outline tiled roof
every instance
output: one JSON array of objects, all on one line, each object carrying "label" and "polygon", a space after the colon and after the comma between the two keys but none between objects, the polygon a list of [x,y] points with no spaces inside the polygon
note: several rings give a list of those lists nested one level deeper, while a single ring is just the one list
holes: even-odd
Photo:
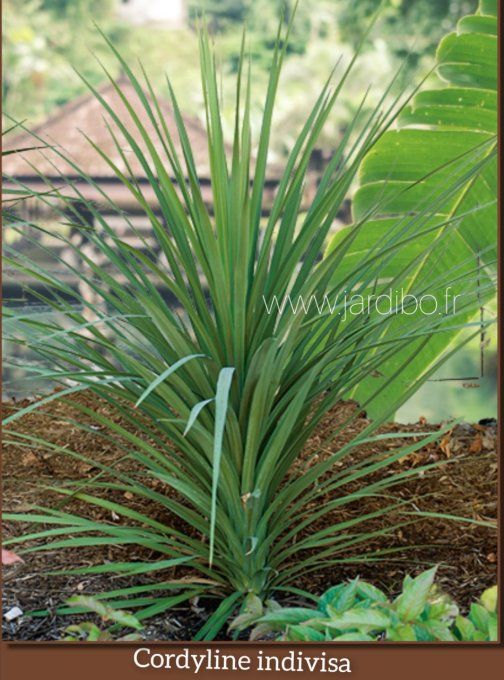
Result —
[{"label": "tiled roof", "polygon": [[[59,108],[33,130],[38,135],[48,143],[58,146],[69,156],[83,172],[94,178],[114,177],[113,171],[92,146],[82,133],[88,136],[122,171],[126,171],[125,164],[116,148],[105,121],[109,123],[116,134],[134,175],[138,178],[145,178],[146,174],[140,163],[100,102],[91,92],[74,100]],[[45,176],[57,175],[51,161],[55,163],[59,173],[65,176],[75,176],[76,172],[69,163],[58,158],[50,151],[44,150],[43,154],[38,150],[4,156],[3,167],[6,176],[36,176],[30,162]],[[186,128],[200,178],[209,178],[207,136],[205,128],[196,118],[184,117]],[[161,157],[165,159],[166,154],[150,120],[133,87],[126,78],[118,80],[122,91],[142,122]],[[146,149],[133,120],[111,83],[99,88],[99,93],[117,114],[145,153]],[[181,152],[173,109],[168,101],[158,99],[168,129],[173,137],[177,151]],[[38,142],[27,132],[23,132],[6,141],[5,149],[32,148]]]}]

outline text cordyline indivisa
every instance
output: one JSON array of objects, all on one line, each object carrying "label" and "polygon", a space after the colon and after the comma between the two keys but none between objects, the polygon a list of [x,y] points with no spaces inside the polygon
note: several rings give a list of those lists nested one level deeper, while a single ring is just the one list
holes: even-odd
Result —
[{"label": "text cordyline indivisa", "polygon": [[158,653],[147,647],[141,647],[134,652],[133,657],[135,666],[139,668],[154,668],[168,671],[179,670],[192,670],[195,675],[207,671],[244,671],[255,670],[259,671],[312,672],[333,673],[338,672],[351,673],[351,663],[348,657],[337,657],[326,652],[314,653],[299,651],[289,651],[281,657],[259,650],[255,659],[246,654],[227,654],[218,649],[208,649],[202,653],[194,652],[185,647],[182,652],[168,653]]}]

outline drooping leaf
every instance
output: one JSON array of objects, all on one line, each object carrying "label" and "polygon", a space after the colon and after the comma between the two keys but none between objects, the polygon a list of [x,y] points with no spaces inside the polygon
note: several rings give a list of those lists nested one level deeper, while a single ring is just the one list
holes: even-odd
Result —
[{"label": "drooping leaf", "polygon": [[186,435],[189,431],[197,419],[198,416],[205,406],[214,401],[214,398],[203,400],[199,402],[193,407],[191,411],[183,434]]},{"label": "drooping leaf", "polygon": [[213,555],[217,505],[217,497],[220,473],[220,465],[222,453],[222,449],[228,404],[232,378],[235,370],[234,367],[224,367],[220,371],[216,389],[215,402],[216,406],[214,440],[212,464],[213,471],[212,479],[211,517],[210,524],[210,542],[209,563],[211,564],[213,559]]},{"label": "drooping leaf", "polygon": [[149,395],[152,392],[171,375],[190,360],[197,358],[202,358],[204,354],[194,354],[182,358],[177,361],[171,366],[166,369],[150,383],[146,390],[142,394],[134,406],[138,407]]},{"label": "drooping leaf", "polygon": [[111,621],[125,627],[130,627],[139,630],[143,628],[139,620],[129,612],[122,610],[112,608],[102,601],[89,596],[80,595],[69,598],[66,602],[71,606],[75,606],[82,607],[99,615],[103,621]]}]

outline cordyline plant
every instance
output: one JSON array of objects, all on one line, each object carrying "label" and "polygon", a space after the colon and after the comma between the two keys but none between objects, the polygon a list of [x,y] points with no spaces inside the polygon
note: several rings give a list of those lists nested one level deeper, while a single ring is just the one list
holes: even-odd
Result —
[{"label": "cordyline plant", "polygon": [[[383,558],[388,551],[369,548],[370,541],[397,529],[400,520],[391,521],[388,529],[366,530],[366,521],[398,508],[397,500],[353,519],[337,519],[337,510],[372,495],[381,495],[418,469],[368,478],[438,436],[439,431],[388,454],[345,466],[346,457],[355,447],[386,435],[373,435],[386,416],[375,421],[331,455],[315,459],[303,474],[294,474],[291,468],[326,413],[387,359],[416,340],[465,325],[466,314],[478,306],[475,282],[480,273],[472,259],[433,274],[428,286],[411,292],[418,295],[438,292],[455,281],[466,293],[441,315],[417,315],[410,324],[397,305],[386,315],[370,308],[343,321],[344,302],[341,298],[331,311],[295,313],[289,305],[268,314],[265,303],[276,297],[332,299],[346,291],[399,289],[411,271],[432,256],[458,222],[436,214],[436,207],[488,163],[487,147],[476,148],[454,160],[452,178],[391,228],[338,279],[338,269],[351,245],[374,211],[370,211],[328,255],[320,258],[332,226],[358,170],[360,162],[394,120],[400,107],[399,100],[386,105],[390,87],[371,114],[361,105],[323,175],[306,214],[299,213],[310,157],[352,66],[335,83],[329,78],[289,154],[268,218],[261,218],[274,102],[291,25],[279,27],[256,152],[252,154],[250,119],[250,74],[243,48],[237,78],[234,136],[230,158],[225,146],[215,60],[204,28],[199,40],[214,212],[204,202],[188,136],[175,95],[167,83],[178,126],[180,153],[165,123],[155,93],[145,72],[143,84],[110,44],[137,97],[131,102],[107,73],[136,130],[135,135],[98,91],[87,83],[103,107],[123,165],[130,168],[123,146],[127,145],[147,174],[147,187],[94,146],[145,215],[168,266],[162,266],[146,244],[142,251],[119,238],[105,212],[83,197],[82,181],[101,191],[60,149],[50,152],[72,164],[80,182],[49,180],[36,197],[61,212],[61,222],[83,232],[107,262],[105,266],[81,252],[62,231],[58,237],[81,258],[81,266],[60,262],[100,299],[96,304],[26,256],[13,251],[9,263],[45,286],[48,294],[33,291],[58,314],[51,320],[22,316],[14,319],[18,342],[23,342],[49,366],[36,376],[60,383],[63,389],[13,413],[7,423],[46,403],[87,389],[122,414],[122,424],[78,401],[72,402],[102,436],[111,439],[135,465],[111,467],[96,459],[9,429],[5,440],[21,447],[49,446],[54,452],[89,461],[101,471],[97,477],[54,488],[58,494],[104,509],[103,516],[65,511],[64,505],[4,517],[41,526],[5,543],[37,542],[17,552],[131,544],[145,547],[149,560],[85,566],[68,573],[152,576],[182,564],[186,575],[100,593],[110,606],[136,608],[139,621],[199,594],[222,598],[217,610],[197,635],[210,640],[249,592],[264,598],[273,591],[295,589],[299,576],[334,564]],[[415,381],[405,386],[386,412],[393,413],[455,348],[451,348]],[[382,266],[393,259],[398,265],[387,282],[380,278]],[[84,225],[76,205],[84,203],[96,227]],[[154,192],[163,219],[153,211],[145,195],[146,188]],[[175,310],[158,291],[159,282],[177,301]],[[156,139],[145,130],[138,108],[150,119]],[[400,367],[378,389],[400,378]],[[331,512],[334,520],[320,530],[320,521]],[[142,512],[138,500],[159,508]],[[335,427],[334,437],[356,416]],[[348,483],[359,481],[359,490],[347,491]],[[114,203],[102,192],[110,212]],[[29,191],[20,181],[14,191]],[[436,233],[435,246],[424,239]]]}]

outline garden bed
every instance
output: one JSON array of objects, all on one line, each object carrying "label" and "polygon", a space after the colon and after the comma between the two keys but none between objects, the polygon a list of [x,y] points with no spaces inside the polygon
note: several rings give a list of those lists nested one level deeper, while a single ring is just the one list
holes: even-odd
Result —
[{"label": "garden bed", "polygon": [[[357,551],[354,563],[323,569],[300,579],[296,585],[315,594],[323,592],[328,586],[358,575],[390,593],[398,592],[405,573],[414,574],[432,564],[440,564],[436,582],[464,608],[497,580],[497,536],[494,528],[424,516],[391,535],[385,535],[366,546],[367,551],[386,547],[401,549],[380,563],[366,563]],[[419,468],[429,462],[446,462],[428,473],[421,471],[389,490],[387,498],[370,498],[338,510],[339,519],[373,511],[390,502],[390,494],[408,502],[407,509],[461,516],[478,521],[495,520],[497,509],[497,487],[496,422],[489,420],[474,424],[458,424],[439,440],[394,463],[393,470]],[[152,559],[156,557],[140,548],[125,546],[105,550],[99,546],[77,551],[50,551],[25,554],[25,563],[6,567],[4,574],[4,611],[17,605],[23,612],[46,607],[52,612],[73,594],[92,593],[148,582],[144,577],[116,578],[100,575],[89,577],[62,575],[47,575],[49,571],[73,569],[78,564],[99,564],[109,559]],[[87,463],[42,449],[27,450],[11,445],[5,447],[3,458],[3,504],[6,511],[25,512],[32,506],[62,504],[61,498],[42,488],[70,478],[84,481],[100,471]],[[85,431],[68,421],[84,420],[67,399],[55,401],[21,418],[14,429],[69,448],[108,465],[131,467],[134,463],[122,460],[125,452],[97,432]],[[329,455],[351,439],[369,423],[362,412],[321,451],[320,444],[358,407],[352,401],[338,405],[328,413],[290,474],[299,475],[319,457]],[[201,600],[183,604],[148,622],[143,633],[149,639],[190,640],[216,605],[214,600]],[[22,617],[4,625],[4,638],[21,640],[60,639],[71,618],[51,614],[43,618]],[[382,455],[394,448],[411,444],[411,439],[397,439],[364,445],[337,465],[349,465],[371,455]],[[379,430],[383,433],[407,431],[421,435],[439,428],[422,420],[414,425],[386,424]],[[88,395],[78,397],[88,406],[117,421],[121,420],[120,414],[112,412],[106,403]],[[383,516],[367,522],[365,529],[387,528],[391,517]],[[4,537],[20,532],[20,526],[5,521]],[[5,415],[29,402],[4,403]],[[174,520],[183,531],[180,520],[168,517],[166,511],[160,519],[168,524]],[[178,569],[176,576],[191,578],[191,571]],[[323,517],[324,526],[334,523],[334,514]],[[290,595],[281,600],[283,604],[296,602]],[[92,511],[103,516],[106,510],[96,507]],[[132,507],[139,508],[140,501],[131,499]],[[73,499],[70,506],[75,510],[79,503]]]}]

